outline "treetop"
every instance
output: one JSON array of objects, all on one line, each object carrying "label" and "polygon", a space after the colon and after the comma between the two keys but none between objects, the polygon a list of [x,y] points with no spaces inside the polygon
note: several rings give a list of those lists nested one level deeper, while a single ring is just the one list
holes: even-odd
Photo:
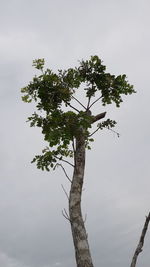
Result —
[{"label": "treetop", "polygon": [[[22,100],[25,102],[35,101],[38,113],[35,112],[32,116],[28,118],[31,127],[36,126],[41,127],[44,138],[48,143],[48,147],[43,150],[43,154],[32,159],[37,162],[37,167],[43,169],[49,170],[49,167],[54,168],[58,161],[62,160],[66,157],[73,157],[74,149],[74,140],[80,132],[81,127],[82,127],[86,142],[86,146],[90,149],[89,142],[94,140],[91,137],[90,129],[93,123],[105,117],[105,112],[98,114],[97,117],[92,115],[92,107],[99,101],[101,101],[101,107],[114,103],[118,108],[123,100],[121,96],[135,93],[133,86],[128,83],[125,74],[116,76],[106,72],[106,68],[102,63],[101,59],[97,56],[92,56],[89,60],[79,62],[79,66],[74,68],[70,68],[66,70],[60,70],[56,73],[49,69],[44,69],[45,64],[44,59],[38,59],[33,61],[33,66],[40,71],[40,76],[34,76],[32,81],[25,87],[20,90],[23,94]],[[115,127],[116,122],[109,119],[98,124],[98,129]],[[85,105],[78,99],[76,97],[76,90],[80,90],[85,90],[85,97],[87,100],[87,104]],[[77,103],[76,106],[72,103]],[[72,143],[73,147],[70,146]]]}]

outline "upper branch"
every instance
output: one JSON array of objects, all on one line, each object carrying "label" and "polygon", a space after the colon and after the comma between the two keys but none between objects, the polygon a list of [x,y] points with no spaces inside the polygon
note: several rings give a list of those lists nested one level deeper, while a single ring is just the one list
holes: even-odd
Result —
[{"label": "upper branch", "polygon": [[89,135],[89,137],[93,136],[100,128],[101,127],[97,127],[97,128],[94,132]]},{"label": "upper branch", "polygon": [[71,184],[72,182],[68,175],[67,174],[66,170],[65,169],[62,165],[63,164],[57,163],[56,164],[54,168],[55,170],[56,166],[60,166],[64,172],[65,175],[70,182]]},{"label": "upper branch", "polygon": [[91,97],[88,98],[87,110],[89,110],[90,106],[90,103]]},{"label": "upper branch", "polygon": [[85,110],[86,108],[78,99],[73,96],[71,97],[78,102]]},{"label": "upper branch", "polygon": [[97,102],[103,97],[101,96],[93,102],[89,107],[89,109]]},{"label": "upper branch", "polygon": [[104,112],[99,114],[95,116],[93,116],[92,124],[93,123],[105,117],[106,113],[107,112]]},{"label": "upper branch", "polygon": [[56,156],[55,156],[58,160],[62,161],[68,164],[74,168],[74,165],[68,161],[63,159]]},{"label": "upper branch", "polygon": [[[107,112],[102,112],[104,113],[101,113],[95,116],[93,116],[93,120],[92,123],[93,123],[105,117],[106,113]],[[100,128],[99,126],[93,133],[88,136],[90,137],[96,133]]]},{"label": "upper branch", "polygon": [[65,103],[73,109],[77,111],[77,112],[81,112],[69,103],[67,102],[66,102]]}]

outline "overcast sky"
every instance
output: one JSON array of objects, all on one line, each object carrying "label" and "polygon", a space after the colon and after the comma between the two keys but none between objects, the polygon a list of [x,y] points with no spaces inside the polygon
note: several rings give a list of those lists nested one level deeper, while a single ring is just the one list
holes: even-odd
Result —
[{"label": "overcast sky", "polygon": [[[26,122],[27,118],[34,110],[32,105],[21,102],[20,88],[28,84],[35,72],[32,66],[33,58],[45,58],[47,67],[53,69],[73,67],[78,64],[78,60],[87,59],[92,55],[97,54],[103,61],[109,71],[116,75],[126,73],[129,81],[133,84],[137,93],[132,96],[125,97],[124,102],[118,110],[113,106],[104,109],[97,105],[95,112],[107,111],[107,118],[115,119],[118,123],[116,129],[120,134],[120,138],[108,130],[95,135],[95,142],[92,147],[92,151],[87,153],[87,160],[83,200],[83,214],[87,214],[86,226],[95,267],[123,267],[130,266],[131,259],[143,226],[145,218],[150,209],[150,187],[149,172],[150,130],[149,117],[150,81],[149,68],[150,56],[149,52],[150,44],[150,0],[46,0],[0,0],[0,102],[1,117],[0,138],[1,142],[0,167],[0,266],[5,267],[75,267],[74,253],[71,235],[70,226],[61,213],[62,209],[67,207],[67,199],[61,188],[62,183],[69,190],[69,185],[61,169],[55,172],[46,173],[36,169],[36,166],[30,163],[35,154],[39,154],[45,145],[39,129],[29,127]],[[137,267],[150,267],[150,235],[148,231],[145,242],[144,251],[139,257]],[[67,171],[71,174],[71,169]]]}]

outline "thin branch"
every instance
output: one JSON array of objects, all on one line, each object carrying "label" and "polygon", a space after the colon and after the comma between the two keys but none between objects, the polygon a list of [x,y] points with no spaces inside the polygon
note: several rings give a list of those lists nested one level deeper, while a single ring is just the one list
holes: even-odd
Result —
[{"label": "thin branch", "polygon": [[90,103],[91,97],[88,98],[87,109],[85,110],[89,110],[90,106]]},{"label": "thin branch", "polygon": [[62,209],[62,214],[66,220],[67,219],[70,223],[70,220],[69,215],[68,215],[66,210],[64,208],[64,212]]},{"label": "thin branch", "polygon": [[103,97],[101,96],[93,102],[89,107],[89,109],[98,101]]},{"label": "thin branch", "polygon": [[63,185],[61,184],[63,190],[68,200],[69,200],[69,198],[68,194],[65,189]]},{"label": "thin branch", "polygon": [[61,160],[66,163],[67,163],[74,168],[75,166],[66,160],[62,159]]},{"label": "thin branch", "polygon": [[93,136],[100,128],[99,126],[94,132],[89,135],[89,137]]},{"label": "thin branch", "polygon": [[78,99],[73,96],[71,97],[78,102],[85,110],[86,108]]},{"label": "thin branch", "polygon": [[[93,122],[91,123],[93,123],[105,117],[106,113],[107,112],[102,112],[104,113],[101,113],[95,116],[93,116]],[[89,135],[89,137],[90,137],[96,133],[101,127],[101,126],[97,128],[94,132]]]},{"label": "thin branch", "polygon": [[140,238],[138,245],[136,249],[133,257],[132,260],[130,267],[135,267],[136,265],[137,260],[139,253],[140,253],[142,252],[142,248],[144,244],[144,241],[145,237],[148,227],[150,220],[150,212],[147,217],[146,215],[146,217],[145,224],[144,224]]},{"label": "thin branch", "polygon": [[[117,132],[107,127],[107,129],[111,131],[116,134],[119,139],[120,135],[118,132]],[[98,127],[94,132],[89,135],[89,137],[90,137],[96,133],[101,127]]]},{"label": "thin branch", "polygon": [[61,165],[63,164],[57,163],[56,164],[54,168],[55,170],[56,166],[60,166],[63,170],[65,174],[65,175],[70,182],[71,184],[72,182],[68,175],[67,174],[65,168]]},{"label": "thin branch", "polygon": [[57,159],[62,161],[68,164],[74,168],[74,165],[66,160],[63,159],[56,156],[55,156]]},{"label": "thin branch", "polygon": [[70,104],[71,103],[66,102],[65,103],[73,109],[77,111],[79,114],[80,111]]},{"label": "thin branch", "polygon": [[119,139],[120,135],[118,132],[117,132],[109,128],[107,129],[109,130],[116,134]]},{"label": "thin branch", "polygon": [[63,210],[62,209],[62,213],[63,217],[69,221],[71,220],[64,214]]},{"label": "thin branch", "polygon": [[64,207],[64,211],[67,217],[69,218],[69,216],[65,208]]}]

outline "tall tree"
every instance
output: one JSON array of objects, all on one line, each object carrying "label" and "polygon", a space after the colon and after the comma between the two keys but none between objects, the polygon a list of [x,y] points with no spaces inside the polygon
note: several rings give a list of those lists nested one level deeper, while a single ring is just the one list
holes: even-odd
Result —
[{"label": "tall tree", "polygon": [[[22,98],[24,102],[28,102],[35,101],[38,113],[35,112],[32,116],[27,119],[30,121],[30,126],[37,126],[42,128],[42,132],[44,136],[44,140],[48,142],[48,146],[42,151],[42,155],[36,155],[32,162],[36,162],[37,168],[48,171],[51,169],[55,170],[56,166],[62,166],[65,173],[71,184],[69,198],[69,215],[64,214],[70,222],[74,244],[77,267],[93,267],[93,264],[89,247],[88,240],[81,209],[81,200],[85,166],[85,155],[86,149],[90,149],[90,142],[94,141],[92,137],[99,130],[106,128],[110,129],[115,126],[116,122],[108,118],[108,119],[98,122],[106,117],[106,112],[101,109],[105,106],[114,103],[118,108],[123,100],[121,95],[127,95],[135,92],[132,85],[130,85],[126,79],[126,75],[122,75],[116,76],[106,72],[106,68],[102,63],[98,56],[92,56],[89,60],[79,62],[79,66],[74,68],[70,68],[66,70],[60,70],[56,73],[49,69],[44,70],[44,59],[40,59],[33,61],[33,66],[41,72],[39,76],[35,76],[31,82],[26,87],[21,90],[24,95]],[[73,167],[73,175],[72,179],[69,178],[61,162],[67,163]],[[95,116],[92,112],[93,106],[100,103],[99,108],[102,111]],[[84,90],[85,93],[83,102],[76,96],[78,90]]]}]

